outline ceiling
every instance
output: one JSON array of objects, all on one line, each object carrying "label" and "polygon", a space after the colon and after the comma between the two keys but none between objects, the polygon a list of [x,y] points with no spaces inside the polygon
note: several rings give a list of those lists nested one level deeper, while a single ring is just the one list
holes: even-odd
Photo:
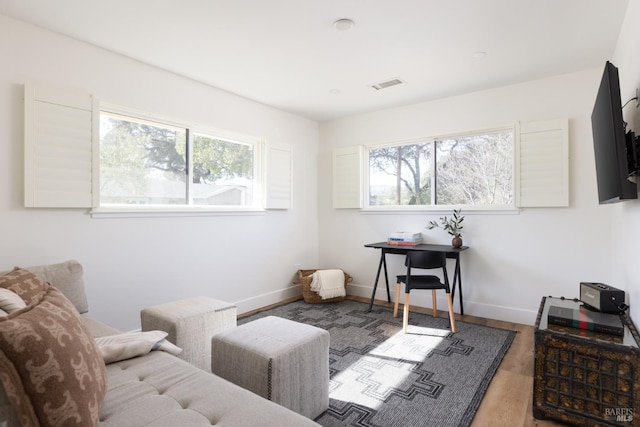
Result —
[{"label": "ceiling", "polygon": [[[0,13],[104,48],[247,98],[320,122],[344,116],[444,97],[602,66],[612,56],[629,0],[267,0],[18,0],[0,0]],[[356,23],[351,30],[340,31],[333,27],[335,20],[347,17]],[[374,90],[370,85],[396,78],[405,84]]]}]

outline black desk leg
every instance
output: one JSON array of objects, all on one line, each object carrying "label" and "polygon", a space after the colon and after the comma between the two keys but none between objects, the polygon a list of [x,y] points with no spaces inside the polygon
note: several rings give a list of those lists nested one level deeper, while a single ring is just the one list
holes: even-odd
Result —
[{"label": "black desk leg", "polygon": [[462,285],[461,272],[460,268],[459,257],[456,262],[456,268],[458,272],[458,282],[460,294],[459,295],[460,307],[461,311],[461,315],[464,315],[463,300],[462,289]]},{"label": "black desk leg", "polygon": [[369,313],[372,309],[373,303],[375,298],[377,287],[382,267],[384,267],[384,271],[385,279],[387,294],[387,299],[389,303],[391,302],[390,293],[390,288],[389,284],[387,267],[386,260],[386,253],[384,249],[381,249],[381,256],[377,272],[373,290],[369,306]]},{"label": "black desk leg", "polygon": [[386,253],[384,249],[382,251],[382,255],[384,267],[385,278],[387,294],[387,299],[389,303],[391,302],[390,293],[390,289],[389,284],[387,267],[386,260]]},{"label": "black desk leg", "polygon": [[383,264],[384,264],[385,268],[385,274],[386,272],[386,266],[384,250],[381,249],[381,256],[378,267],[371,298],[368,311],[371,312],[376,292],[379,279],[379,278]]},{"label": "black desk leg", "polygon": [[453,283],[452,292],[452,300],[455,301],[455,295],[456,287],[460,288],[459,289],[460,315],[464,315],[463,301],[462,292],[462,286],[461,273],[459,259],[459,253],[455,258],[455,263]]}]

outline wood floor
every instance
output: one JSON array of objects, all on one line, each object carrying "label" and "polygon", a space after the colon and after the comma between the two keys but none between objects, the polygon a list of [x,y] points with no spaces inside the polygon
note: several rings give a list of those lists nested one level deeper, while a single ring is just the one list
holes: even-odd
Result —
[{"label": "wood floor", "polygon": [[[533,327],[527,325],[457,314],[456,319],[462,321],[517,331],[513,342],[492,380],[483,400],[473,420],[471,427],[540,427],[563,426],[552,421],[535,419],[532,414],[533,372],[534,357],[533,350]],[[431,315],[431,309],[422,309],[412,307],[412,311],[422,312]],[[368,299],[359,297],[349,297],[347,298],[368,303]],[[384,306],[392,306],[392,304],[376,300],[376,304]],[[447,316],[446,312],[439,312],[439,316]],[[285,301],[277,305],[291,301]]]}]

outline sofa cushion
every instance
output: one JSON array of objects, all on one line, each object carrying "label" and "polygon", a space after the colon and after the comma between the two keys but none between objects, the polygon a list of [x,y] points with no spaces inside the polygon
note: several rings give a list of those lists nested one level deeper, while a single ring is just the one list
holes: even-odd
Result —
[{"label": "sofa cushion", "polygon": [[123,332],[106,324],[100,321],[89,316],[89,314],[83,313],[81,316],[90,333],[94,338],[122,333]]},{"label": "sofa cushion", "polygon": [[153,351],[146,355],[107,365],[107,370],[109,381],[107,394],[103,405],[99,427],[133,427],[146,426],[163,427],[186,426],[192,427],[205,426],[253,427],[259,426],[298,427],[320,427],[317,423],[273,402],[267,400],[253,393],[162,351]]},{"label": "sofa cushion", "polygon": [[[19,269],[14,269],[9,278],[3,280],[4,285],[9,286],[30,302],[27,306],[0,319],[0,381],[22,425],[39,426],[66,425],[90,426],[97,424],[100,410],[107,386],[105,365],[94,341],[88,332],[76,309],[62,293],[48,283],[41,282]],[[17,278],[21,276],[24,280],[21,284]]]},{"label": "sofa cushion", "polygon": [[78,261],[72,260],[60,263],[40,266],[26,267],[26,269],[34,273],[38,278],[44,282],[48,282],[61,291],[73,304],[80,313],[86,313],[89,309],[85,290],[82,265]]}]

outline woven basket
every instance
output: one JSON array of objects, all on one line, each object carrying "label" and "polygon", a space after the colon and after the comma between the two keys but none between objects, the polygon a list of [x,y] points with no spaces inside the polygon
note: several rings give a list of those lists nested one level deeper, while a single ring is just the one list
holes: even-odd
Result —
[{"label": "woven basket", "polygon": [[[312,270],[298,270],[298,279],[302,286],[302,292],[304,300],[307,303],[313,304],[318,303],[326,303],[339,302],[343,301],[346,297],[337,297],[326,299],[322,299],[316,292],[312,291],[310,287],[312,280],[311,275],[317,271],[317,268]],[[344,285],[346,290],[346,284],[354,279],[345,272],[344,271],[345,279]]]}]

